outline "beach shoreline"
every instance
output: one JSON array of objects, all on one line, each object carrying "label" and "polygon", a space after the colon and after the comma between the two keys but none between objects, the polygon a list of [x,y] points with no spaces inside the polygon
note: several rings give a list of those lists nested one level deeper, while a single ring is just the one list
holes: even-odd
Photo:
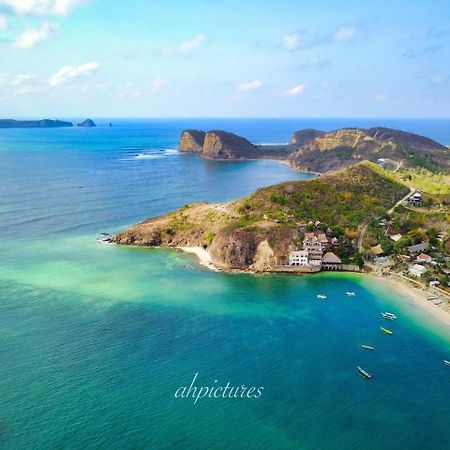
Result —
[{"label": "beach shoreline", "polygon": [[[424,288],[414,287],[412,283],[399,277],[394,274],[390,274],[386,276],[382,276],[372,273],[363,272],[361,275],[377,281],[382,280],[388,284],[402,297],[406,297],[413,305],[422,309],[435,319],[450,327],[450,306],[449,302],[445,300],[441,305],[435,305],[427,299],[434,294],[428,291]],[[196,254],[200,265],[216,272],[241,272],[252,274],[256,274],[256,272],[250,271],[245,271],[225,270],[217,266],[214,262],[209,252],[202,247],[190,246],[176,247],[185,253]]]}]

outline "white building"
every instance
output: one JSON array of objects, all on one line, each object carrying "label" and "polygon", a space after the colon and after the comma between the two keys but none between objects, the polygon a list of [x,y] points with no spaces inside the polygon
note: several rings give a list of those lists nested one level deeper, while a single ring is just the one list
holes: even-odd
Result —
[{"label": "white building", "polygon": [[300,251],[295,251],[290,253],[289,258],[289,265],[294,266],[308,266],[309,264],[308,257],[309,259],[309,254],[308,250],[298,250]]}]

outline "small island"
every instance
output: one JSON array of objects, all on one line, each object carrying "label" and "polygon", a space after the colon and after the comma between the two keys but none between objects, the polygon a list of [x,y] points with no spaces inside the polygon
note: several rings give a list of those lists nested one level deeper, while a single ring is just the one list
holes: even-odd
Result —
[{"label": "small island", "polygon": [[82,122],[78,124],[77,123],[77,127],[82,127],[89,128],[96,127],[96,125],[93,120],[89,119],[87,119]]},{"label": "small island", "polygon": [[73,127],[73,123],[65,121],[44,119],[40,120],[22,120],[4,119],[0,119],[0,128],[52,128],[69,127]]}]

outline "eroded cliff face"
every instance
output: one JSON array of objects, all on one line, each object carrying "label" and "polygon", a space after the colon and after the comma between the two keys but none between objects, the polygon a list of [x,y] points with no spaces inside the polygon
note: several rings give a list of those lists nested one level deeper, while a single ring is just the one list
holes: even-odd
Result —
[{"label": "eroded cliff face", "polygon": [[189,130],[184,130],[180,137],[179,145],[178,149],[182,152],[190,152],[201,153],[203,149],[204,142],[206,133],[204,131],[191,129]]},{"label": "eroded cliff face", "polygon": [[258,157],[258,152],[257,147],[244,138],[228,132],[217,130],[206,132],[202,154],[204,158],[217,159],[252,159]]}]

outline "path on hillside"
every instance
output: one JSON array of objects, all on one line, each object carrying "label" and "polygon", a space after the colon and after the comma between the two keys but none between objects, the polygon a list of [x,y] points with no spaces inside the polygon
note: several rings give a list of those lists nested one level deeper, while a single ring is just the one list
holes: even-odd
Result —
[{"label": "path on hillside", "polygon": [[391,215],[397,206],[398,206],[403,202],[405,201],[416,192],[416,189],[410,187],[410,190],[408,194],[406,195],[401,199],[389,210],[388,211],[388,215]]}]

